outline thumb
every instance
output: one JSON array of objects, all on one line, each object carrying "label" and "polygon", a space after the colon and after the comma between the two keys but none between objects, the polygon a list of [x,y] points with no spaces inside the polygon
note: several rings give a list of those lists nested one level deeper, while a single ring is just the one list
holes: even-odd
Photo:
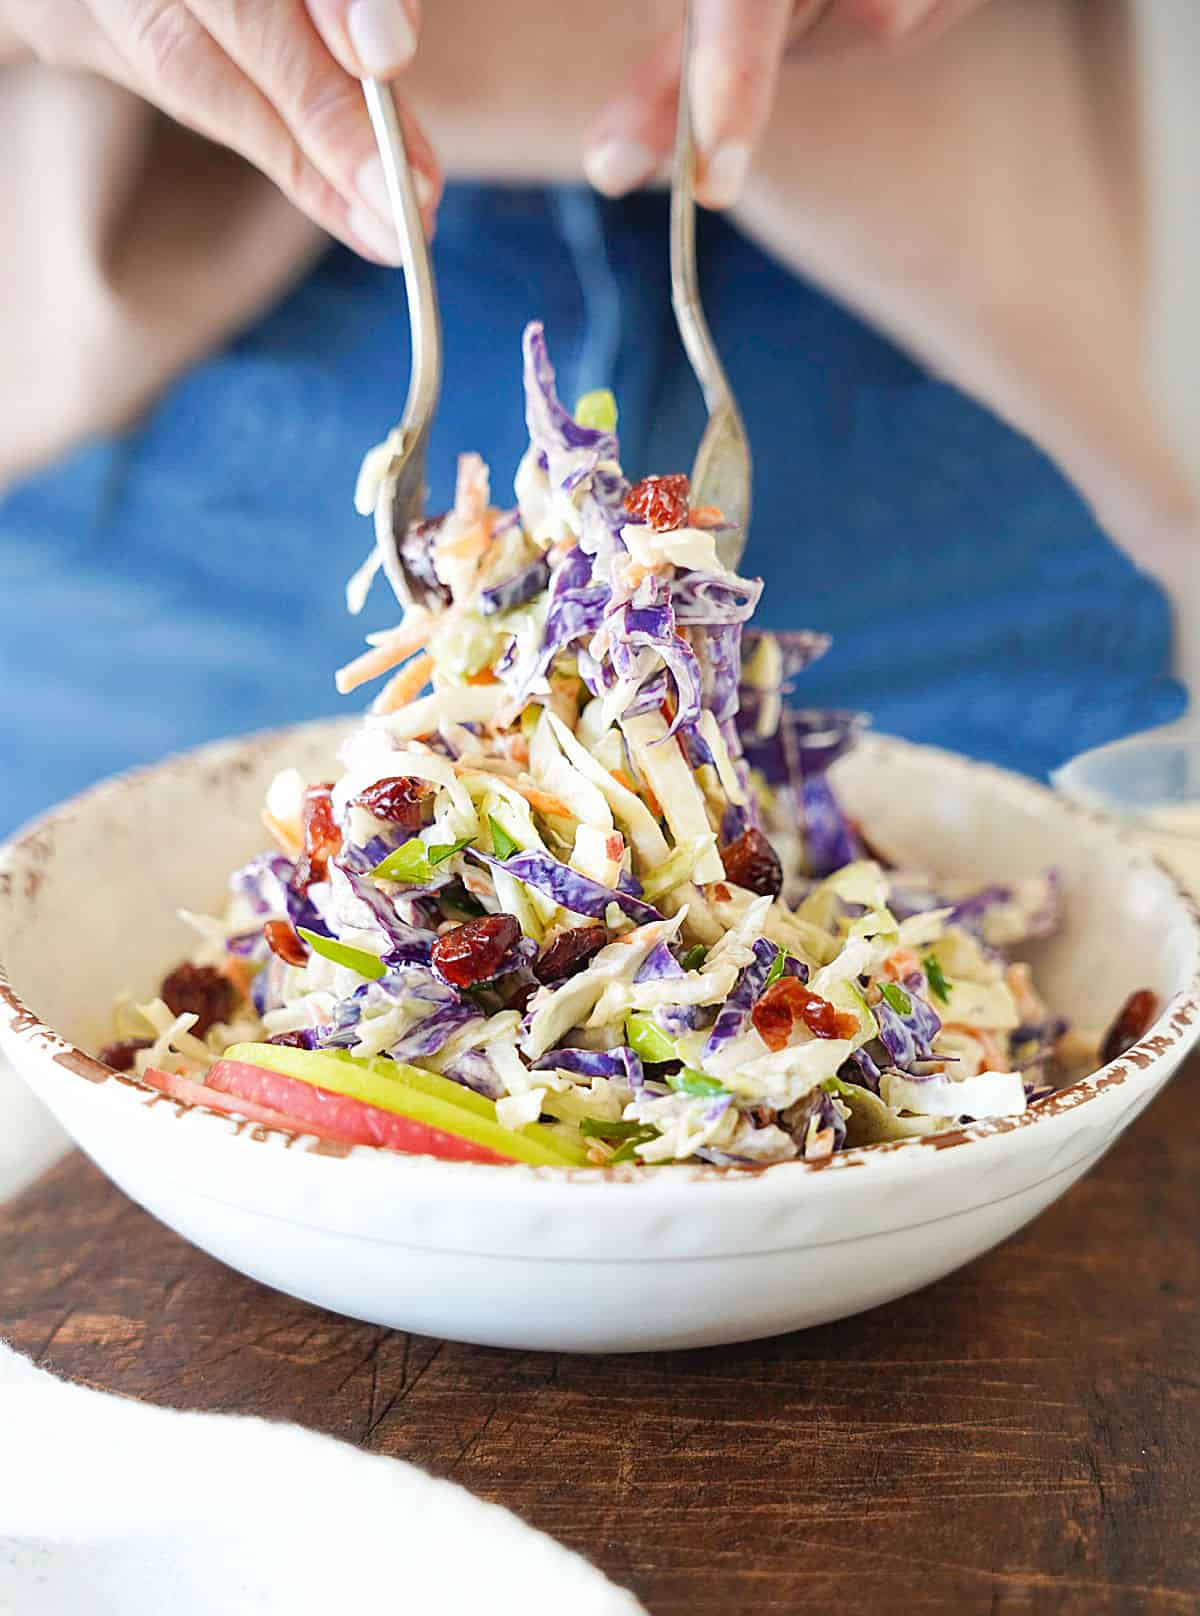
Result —
[{"label": "thumb", "polygon": [[408,66],[415,54],[420,23],[419,0],[306,0],[307,9],[329,50],[346,70],[357,77],[372,77],[387,80],[394,78]]}]

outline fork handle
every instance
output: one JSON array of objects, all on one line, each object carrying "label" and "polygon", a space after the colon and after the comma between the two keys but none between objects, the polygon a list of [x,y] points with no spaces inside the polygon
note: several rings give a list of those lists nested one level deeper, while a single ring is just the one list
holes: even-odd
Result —
[{"label": "fork handle", "polygon": [[425,435],[437,406],[442,376],[442,330],[430,252],[395,100],[389,85],[375,78],[363,79],[364,95],[383,165],[388,194],[401,247],[406,284],[411,338],[411,364],[409,388],[400,427],[408,444]]},{"label": "fork handle", "polygon": [[696,154],[690,103],[690,84],[694,30],[694,9],[690,0],[685,9],[670,213],[670,251],[672,302],[676,320],[688,359],[701,387],[710,415],[732,402],[728,381],[703,311],[697,275],[695,186]]},{"label": "fork handle", "polygon": [[752,463],[745,429],[703,310],[697,271],[695,189],[696,153],[690,106],[694,8],[689,0],[685,16],[671,200],[670,236],[672,303],[682,342],[705,399],[709,418],[690,473],[693,496],[699,503],[717,505],[724,514],[729,525],[717,542],[722,561],[736,571],[744,548],[750,518]]}]

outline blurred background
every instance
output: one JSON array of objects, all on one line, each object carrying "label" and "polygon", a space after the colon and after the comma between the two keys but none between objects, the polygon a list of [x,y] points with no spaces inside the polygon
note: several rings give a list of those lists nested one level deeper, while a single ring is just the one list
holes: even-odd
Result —
[{"label": "blurred background", "polygon": [[[1156,368],[1153,322],[1170,289],[1149,264],[1156,188],[1167,194],[1178,135],[1141,111],[1151,71],[1164,118],[1179,41],[1142,40],[1126,5],[1027,0],[890,8],[798,6],[770,116],[737,206],[701,220],[703,296],[755,449],[755,517],[744,569],[765,578],[764,623],[830,631],[834,650],[805,677],[798,702],[866,709],[879,727],[1044,776],[1075,752],[1182,715],[1193,497],[1169,438],[1170,378]],[[13,6],[0,78],[0,143],[17,157],[0,181],[7,263],[0,268],[0,395],[6,448],[0,452],[0,832],[106,774],[218,736],[354,708],[335,695],[330,671],[396,613],[381,584],[359,623],[345,615],[342,586],[371,541],[350,500],[359,457],[398,417],[409,366],[402,274],[322,235],[244,163],[179,126],[207,126],[208,80],[89,72]],[[480,8],[458,0],[430,9],[404,88],[450,174],[434,241],[447,339],[445,385],[431,456],[432,508],[448,504],[459,449],[483,452],[502,503],[523,446],[518,335],[529,318],[544,318],[565,398],[605,385],[616,393],[628,473],[687,468],[704,416],[670,319],[666,197],[651,186],[609,198],[585,184],[588,131],[679,17],[677,4]],[[1167,4],[1147,33],[1167,35]]]}]

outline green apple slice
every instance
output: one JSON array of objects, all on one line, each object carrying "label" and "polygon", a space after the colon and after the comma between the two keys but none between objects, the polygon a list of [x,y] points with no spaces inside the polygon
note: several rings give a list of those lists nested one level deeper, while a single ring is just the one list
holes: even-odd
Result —
[{"label": "green apple slice", "polygon": [[311,1051],[269,1043],[242,1043],[225,1050],[223,1058],[260,1067],[396,1113],[459,1136],[529,1165],[589,1166],[586,1147],[533,1123],[520,1129],[505,1128],[496,1118],[495,1102],[451,1080],[416,1067],[378,1057],[367,1062],[342,1051]]}]

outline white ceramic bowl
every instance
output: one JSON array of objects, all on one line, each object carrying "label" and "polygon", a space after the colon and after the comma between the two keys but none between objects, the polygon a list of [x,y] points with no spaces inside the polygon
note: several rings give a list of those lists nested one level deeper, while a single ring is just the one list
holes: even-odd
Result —
[{"label": "white ceramic bowl", "polygon": [[874,737],[837,768],[847,807],[904,861],[954,874],[1003,879],[1055,867],[1061,872],[1069,922],[1035,961],[1052,1002],[1081,1026],[1104,1026],[1131,990],[1148,985],[1167,1002],[1159,1021],[1128,1055],[1023,1117],[980,1123],[932,1139],[846,1152],[827,1162],[734,1172],[704,1167],[596,1172],[460,1164],[328,1146],[181,1105],[111,1072],[85,1053],[107,1040],[110,1003],[124,989],[147,995],[192,942],[175,909],[218,909],[228,872],[259,849],[258,809],[266,781],[289,763],[316,779],[327,773],[341,725],[324,724],[211,747],[101,786],[49,814],[0,854],[0,1044],[84,1150],[130,1195],[192,1242],[264,1283],[354,1317],[436,1335],[510,1347],[591,1350],[659,1349],[750,1339],[839,1318],[917,1289],[988,1249],[1034,1217],[1090,1167],[1167,1081],[1200,1031],[1200,926],[1195,908],[1162,869],[1110,825],[1032,783],[934,751]]}]

